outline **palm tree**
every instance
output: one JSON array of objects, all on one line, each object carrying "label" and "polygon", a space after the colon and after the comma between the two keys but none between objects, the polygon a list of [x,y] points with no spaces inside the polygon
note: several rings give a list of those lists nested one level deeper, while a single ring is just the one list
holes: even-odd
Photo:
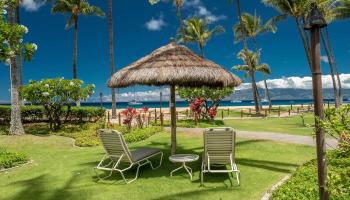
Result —
[{"label": "palm tree", "polygon": [[[261,0],[266,4],[271,6],[281,13],[281,15],[275,19],[280,20],[285,19],[289,16],[292,16],[296,22],[297,27],[300,35],[302,39],[303,43],[310,69],[311,69],[311,60],[310,41],[308,35],[303,31],[302,25],[305,24],[305,20],[311,4],[311,3],[315,1],[309,0],[297,0],[293,1],[287,0]],[[321,30],[321,36],[324,47],[328,57],[331,76],[333,84],[333,88],[335,101],[335,106],[338,107],[342,98],[341,83],[338,70],[336,66],[335,61],[333,50],[331,49],[331,45],[327,28],[324,30],[326,31],[327,41],[326,40],[323,32]],[[316,0],[317,5],[323,13],[327,21],[330,22],[335,18],[334,11],[337,6],[334,4],[335,0]],[[337,75],[339,91],[338,91],[334,73],[336,70]]]},{"label": "palm tree", "polygon": [[299,34],[302,40],[307,59],[310,69],[311,71],[311,59],[310,40],[302,25],[305,21],[306,15],[307,14],[311,4],[310,0],[292,0],[294,1],[288,0],[262,0],[263,3],[276,9],[281,15],[275,18],[275,21],[277,21],[285,19],[290,16],[293,18],[296,23]]},{"label": "palm tree", "polygon": [[73,70],[73,78],[76,79],[77,77],[77,57],[78,35],[78,20],[80,15],[93,15],[97,16],[102,17],[105,15],[103,11],[98,7],[94,6],[91,6],[87,0],[57,0],[54,4],[52,11],[53,14],[60,13],[65,14],[69,14],[70,16],[67,21],[66,23],[66,27],[67,29],[73,26],[74,26],[74,37]]},{"label": "palm tree", "polygon": [[[256,85],[255,81],[256,80],[252,81],[253,94],[255,105],[255,109],[257,114],[260,114],[261,107],[260,103],[260,99],[258,90]],[[236,7],[239,20],[239,23],[241,27],[241,31],[245,29],[243,22],[242,15],[240,7],[240,2],[239,0],[235,0]],[[241,35],[245,52],[248,52],[248,45],[245,31],[242,31]],[[251,68],[251,64],[248,59],[247,67]],[[232,1],[233,0],[228,0],[229,5]]]},{"label": "palm tree", "polygon": [[[247,13],[243,13],[242,16],[242,20],[244,28],[244,30],[242,30],[242,26],[238,23],[233,27],[234,35],[235,42],[242,41],[242,32],[244,31],[247,37],[252,39],[257,56],[258,65],[260,62],[260,51],[258,47],[257,46],[257,41],[256,39],[257,35],[262,34],[267,32],[271,32],[275,33],[277,29],[275,25],[273,23],[274,17],[269,20],[264,24],[262,24],[262,22],[261,18],[254,13],[254,15]],[[269,102],[269,106],[271,109],[272,105],[272,104],[266,80],[266,76],[264,74],[264,79],[265,91],[267,98]]]},{"label": "palm tree", "polygon": [[188,42],[197,43],[199,49],[201,54],[201,57],[205,57],[204,47],[208,41],[213,35],[221,33],[225,31],[225,29],[221,26],[217,26],[210,30],[208,26],[208,22],[206,20],[198,18],[199,17],[193,17],[184,21],[184,28],[179,30],[177,37],[177,39],[179,43],[183,42],[187,43]]},{"label": "palm tree", "polygon": [[[113,21],[112,8],[113,8],[112,4],[112,0],[108,0],[108,19],[109,37],[109,44],[110,62],[110,75],[112,76],[115,72],[114,50],[113,35]],[[116,93],[115,88],[111,88],[112,107],[112,119],[114,119],[117,117],[116,106]]]},{"label": "palm tree", "polygon": [[[256,71],[260,72],[264,74],[264,76],[271,74],[271,71],[268,65],[264,63],[260,64],[259,63],[258,61],[259,57],[258,53],[254,53],[253,51],[243,49],[238,53],[237,58],[241,59],[245,64],[243,65],[237,65],[233,67],[234,70],[241,71],[245,71],[244,76],[245,78],[249,76],[251,80],[252,84],[252,88],[253,96],[257,95],[256,94],[257,86],[256,87],[255,73]],[[247,64],[250,63],[250,66]]]}]

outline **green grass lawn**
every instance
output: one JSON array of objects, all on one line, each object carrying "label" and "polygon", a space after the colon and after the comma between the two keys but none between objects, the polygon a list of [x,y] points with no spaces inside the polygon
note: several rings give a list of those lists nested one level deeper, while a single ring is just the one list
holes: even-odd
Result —
[{"label": "green grass lawn", "polygon": [[[200,187],[199,174],[200,162],[198,161],[189,165],[194,168],[194,181],[190,181],[184,172],[177,173],[173,178],[168,177],[170,172],[176,166],[168,161],[170,138],[167,133],[159,133],[142,142],[130,144],[131,149],[141,146],[157,147],[162,149],[165,154],[164,164],[160,169],[153,171],[147,166],[142,167],[139,179],[135,182],[127,185],[119,181],[121,176],[117,175],[106,181],[97,182],[93,169],[103,154],[103,147],[73,147],[71,138],[56,136],[37,136],[29,135],[18,137],[0,135],[0,145],[10,150],[25,152],[34,163],[7,172],[0,173],[0,200],[22,200],[26,199],[45,200],[82,199],[116,199],[121,200],[128,199],[141,199],[145,200],[152,199],[164,200],[179,199],[204,199],[208,200],[229,199],[258,199],[278,180],[306,161],[315,157],[313,147],[294,145],[257,140],[239,140],[237,144],[237,163],[241,173],[241,186],[236,186],[236,182],[232,180],[234,186],[231,187],[227,174],[205,175],[205,187]],[[201,136],[180,134],[178,136],[178,153],[201,153],[203,146]],[[132,176],[135,171],[131,171],[128,175]]]},{"label": "green grass lawn", "polygon": [[[314,132],[312,127],[304,126],[302,125],[302,121],[300,116],[291,116],[293,117],[277,118],[270,118],[262,119],[264,118],[254,119],[240,119],[224,120],[224,124],[238,130],[251,131],[263,131],[272,132],[285,133],[297,135],[301,135],[312,136]],[[305,114],[305,124],[314,124],[314,119],[312,114]]]}]

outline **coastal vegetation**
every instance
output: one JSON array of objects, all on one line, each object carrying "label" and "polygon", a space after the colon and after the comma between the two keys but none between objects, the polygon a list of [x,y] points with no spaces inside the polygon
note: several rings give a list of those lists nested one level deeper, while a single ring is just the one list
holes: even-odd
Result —
[{"label": "coastal vegetation", "polygon": [[[31,61],[38,48],[36,44],[23,41],[29,29],[20,24],[20,0],[2,0],[0,4],[0,62],[10,66],[11,106],[0,106],[0,199],[108,199],[112,198],[121,199],[127,196],[132,199],[229,199],[233,196],[238,199],[258,199],[274,184],[282,178],[291,174],[290,178],[272,193],[272,199],[318,199],[346,199],[350,199],[350,106],[342,104],[342,86],[333,47],[328,28],[318,30],[328,61],[333,88],[335,106],[324,111],[321,82],[320,77],[320,45],[313,44],[315,34],[308,34],[310,10],[318,13],[329,24],[338,20],[350,19],[350,0],[297,0],[293,1],[261,0],[264,4],[275,9],[279,14],[264,22],[257,12],[253,14],[241,12],[240,1],[235,0],[235,12],[238,16],[238,22],[233,26],[234,42],[243,42],[243,49],[236,55],[244,64],[233,66],[234,70],[243,71],[245,80],[250,79],[255,109],[250,108],[245,119],[244,110],[227,110],[219,107],[222,100],[234,92],[234,87],[242,81],[227,70],[206,59],[205,46],[213,36],[224,33],[225,29],[209,18],[205,18],[198,13],[192,16],[184,16],[182,10],[186,0],[163,1],[159,0],[148,0],[151,5],[163,2],[170,2],[174,4],[179,27],[174,34],[177,40],[145,57],[135,66],[126,72],[123,80],[110,80],[112,107],[112,114],[102,106],[102,92],[101,97],[101,107],[80,107],[80,101],[88,100],[94,93],[95,84],[86,84],[77,78],[78,40],[78,27],[80,16],[106,16],[102,9],[92,5],[86,0],[52,0],[52,13],[67,14],[66,29],[73,27],[73,79],[55,78],[38,81],[32,80],[27,84],[22,84],[22,61]],[[198,187],[200,162],[191,162],[196,180],[190,181],[177,177],[171,178],[172,184],[163,184],[170,182],[169,171],[175,165],[167,160],[158,171],[145,171],[137,182],[127,185],[114,185],[116,177],[99,182],[93,171],[103,152],[97,130],[109,128],[121,132],[132,150],[142,146],[159,148],[167,157],[174,154],[202,154],[203,148],[202,134],[193,134],[198,128],[231,127],[240,131],[276,133],[312,137],[316,136],[317,160],[314,147],[262,140],[237,138],[236,161],[243,175],[240,188],[233,184],[226,174],[209,177],[205,187]],[[304,49],[307,63],[313,76],[314,107],[299,111],[300,107],[287,107],[273,107],[266,78],[272,71],[268,64],[262,62],[261,50],[256,38],[266,32],[276,33],[276,24],[289,18],[293,19]],[[171,85],[171,120],[164,118],[164,113],[153,113],[148,108],[116,110],[116,90],[112,87],[124,87],[136,84]],[[179,81],[167,80],[172,74],[160,81],[151,76],[154,72],[162,67],[168,74],[171,68],[180,68],[170,72],[180,72],[184,64],[189,72],[194,72],[202,77],[188,76]],[[111,79],[115,74],[113,30],[112,0],[108,0],[109,68]],[[254,72],[262,73],[269,109],[263,108]],[[180,97],[190,103],[189,110],[177,112],[175,86]],[[324,132],[339,143],[338,148],[327,151],[324,141]],[[213,72],[211,77],[199,72],[205,68]],[[199,48],[197,53],[190,51],[193,44]],[[163,127],[171,125],[171,136]],[[190,129],[180,129],[177,137],[176,126]],[[133,80],[125,77],[135,72]],[[153,63],[158,58],[160,66]],[[191,60],[198,60],[196,67]],[[179,114],[185,116],[179,120]],[[17,166],[22,167],[6,171]],[[286,113],[281,118],[281,111]],[[198,87],[203,84],[208,86]]]}]

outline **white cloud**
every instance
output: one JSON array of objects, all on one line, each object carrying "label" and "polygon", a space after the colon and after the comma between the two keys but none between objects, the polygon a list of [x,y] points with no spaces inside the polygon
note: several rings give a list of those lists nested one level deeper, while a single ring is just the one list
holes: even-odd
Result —
[{"label": "white cloud", "polygon": [[329,63],[328,57],[326,56],[320,56],[321,61],[327,63]]},{"label": "white cloud", "polygon": [[[168,87],[159,88],[152,90],[135,92],[126,92],[117,94],[117,101],[124,102],[128,102],[134,99],[134,94],[137,101],[159,101],[160,96],[160,92],[162,92],[164,102],[169,101],[170,91]],[[269,88],[272,89],[312,89],[312,81],[311,77],[300,77],[294,76],[292,77],[284,77],[277,79],[268,79],[267,82]],[[341,74],[340,76],[342,83],[342,89],[350,89],[350,74]],[[323,88],[332,88],[332,81],[330,75],[323,75],[322,79],[323,83]],[[251,89],[251,83],[244,83],[234,90],[240,90]],[[100,102],[99,96],[93,96],[88,101]],[[103,97],[104,102],[111,101],[111,95],[107,95]],[[258,81],[257,84],[259,88],[264,88],[264,84],[263,81]],[[178,96],[175,98],[180,99],[180,97]]]},{"label": "white cloud", "polygon": [[[293,76],[295,77],[284,77],[277,79],[268,79],[267,82],[269,88],[272,89],[312,89],[312,78],[310,77],[299,77]],[[346,89],[350,89],[350,74],[342,74],[341,73],[340,78],[342,82],[342,88]],[[331,80],[331,75],[323,75],[322,78],[323,88],[333,88],[332,79]],[[245,83],[235,89],[240,90],[249,89],[251,88],[251,84],[249,83]],[[257,82],[258,87],[263,88],[264,88],[264,82],[262,81],[258,81],[260,82]]]},{"label": "white cloud", "polygon": [[163,15],[160,15],[159,18],[157,18],[151,17],[153,18],[148,21],[148,23],[147,21],[145,25],[148,30],[153,31],[160,31],[166,24],[164,20],[164,19]]},{"label": "white cloud", "polygon": [[23,0],[21,4],[21,6],[25,8],[26,11],[36,11],[42,6],[45,4],[45,1],[31,0]]},{"label": "white cloud", "polygon": [[227,19],[227,16],[225,15],[216,15],[211,12],[203,3],[201,0],[185,0],[183,4],[183,8],[192,12],[194,12],[193,14],[207,19],[210,23],[213,23],[218,21]]}]

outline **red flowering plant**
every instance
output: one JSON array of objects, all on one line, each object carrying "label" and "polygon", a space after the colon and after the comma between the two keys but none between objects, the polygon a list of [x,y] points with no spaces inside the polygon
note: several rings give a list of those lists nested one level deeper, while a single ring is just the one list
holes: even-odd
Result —
[{"label": "red flowering plant", "polygon": [[215,117],[217,113],[217,108],[216,107],[212,107],[208,110],[208,114],[211,119],[214,120]]},{"label": "red flowering plant", "polygon": [[196,98],[191,102],[190,106],[190,110],[195,114],[195,117],[197,117],[201,114],[203,105],[204,103],[204,99],[202,98]]},{"label": "red flowering plant", "polygon": [[146,113],[150,110],[149,109],[147,106],[143,106],[145,107],[140,108],[140,112],[142,112]]},{"label": "red flowering plant", "polygon": [[139,115],[138,114],[137,110],[131,107],[128,107],[128,108],[122,111],[121,112],[122,115],[125,116],[124,121],[123,119],[123,124],[127,126],[129,131],[131,130],[132,122],[135,116]]}]

